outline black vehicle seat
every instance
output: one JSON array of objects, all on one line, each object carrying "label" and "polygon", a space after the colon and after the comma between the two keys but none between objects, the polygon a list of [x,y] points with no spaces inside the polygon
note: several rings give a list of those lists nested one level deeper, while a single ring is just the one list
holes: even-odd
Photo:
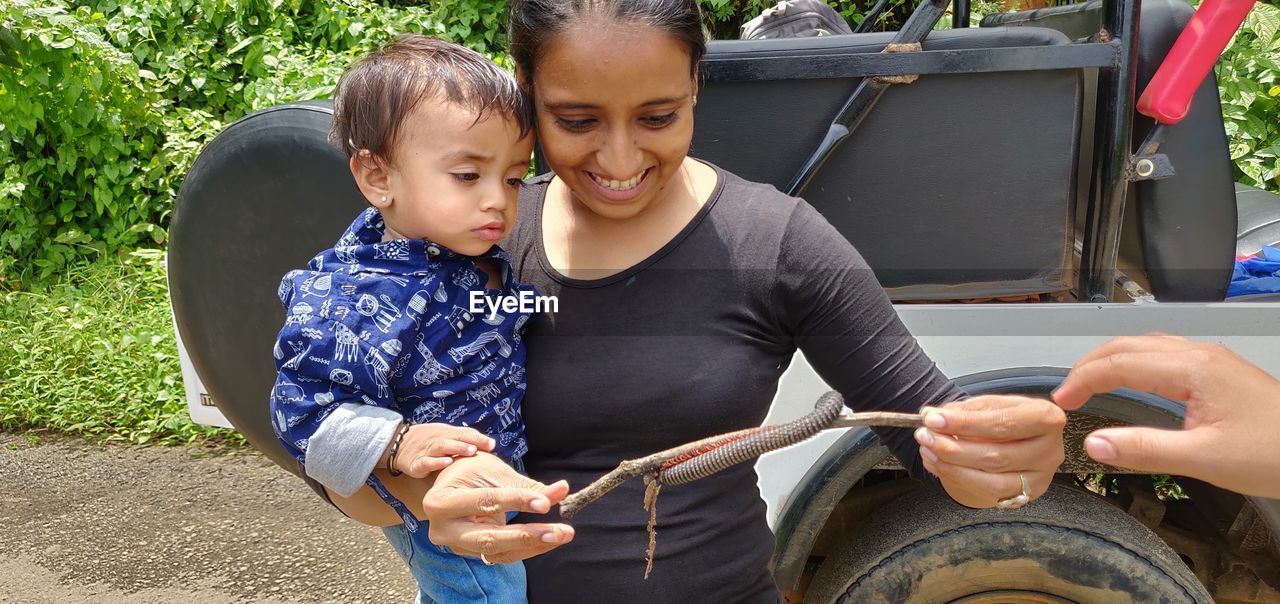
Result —
[{"label": "black vehicle seat", "polygon": [[[1216,80],[1211,74],[1197,91],[1186,119],[1171,128],[1159,151],[1168,155],[1178,175],[1165,180],[1141,182],[1130,188],[1124,221],[1138,228],[1128,229],[1121,248],[1129,264],[1144,267],[1153,294],[1160,301],[1222,301],[1232,272],[1237,221],[1231,163],[1221,113]],[[1195,11],[1183,0],[1145,0],[1141,3],[1137,87],[1139,95]],[[1097,34],[1102,26],[1102,2],[1095,0],[1087,3],[985,16],[982,27],[1007,27],[1028,26],[1055,29],[1078,41]],[[1087,175],[1092,162],[1096,70],[1087,70],[1081,149],[1081,174]],[[1132,139],[1135,149],[1153,126],[1153,121],[1138,114]],[[1088,181],[1079,184],[1081,211],[1088,199]]]},{"label": "black vehicle seat", "polygon": [[[1076,163],[1081,123],[1081,70],[927,75],[911,84],[890,86],[864,122],[834,154],[802,195],[855,244],[895,300],[934,300],[1062,292],[1071,288],[1072,205],[1076,197]],[[822,138],[830,121],[857,85],[858,79],[803,79],[756,81],[717,81],[712,74],[700,89],[692,153],[748,179],[784,187]],[[881,52],[892,32],[795,39],[711,42],[703,71],[717,59],[743,57],[801,61],[818,54]],[[968,29],[931,32],[924,50],[1058,45],[1070,43],[1068,37],[1049,29],[1016,28],[1012,29]]]},{"label": "black vehicle seat", "polygon": [[168,257],[169,286],[176,324],[198,375],[219,409],[256,448],[286,469],[297,473],[297,464],[276,441],[271,428],[268,397],[276,376],[272,347],[285,315],[275,292],[285,272],[304,266],[317,251],[330,247],[365,203],[354,183],[343,155],[325,142],[333,114],[328,100],[284,105],[255,113],[230,125],[205,147],[184,179],[172,217]]}]

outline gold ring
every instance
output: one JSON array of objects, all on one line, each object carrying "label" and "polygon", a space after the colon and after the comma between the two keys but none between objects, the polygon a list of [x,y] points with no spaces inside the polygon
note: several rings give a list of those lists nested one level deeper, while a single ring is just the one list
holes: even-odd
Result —
[{"label": "gold ring", "polygon": [[1011,510],[1018,509],[1026,505],[1031,500],[1028,492],[1029,488],[1028,482],[1024,474],[1019,473],[1019,477],[1021,482],[1021,493],[1013,497],[997,500],[996,507],[1003,510]]},{"label": "gold ring", "polygon": [[480,553],[480,558],[484,564],[489,565],[494,565],[494,563],[487,559],[486,555],[484,553]]}]

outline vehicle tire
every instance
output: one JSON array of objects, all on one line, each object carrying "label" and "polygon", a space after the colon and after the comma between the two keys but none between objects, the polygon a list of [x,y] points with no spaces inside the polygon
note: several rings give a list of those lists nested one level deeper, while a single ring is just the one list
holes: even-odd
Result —
[{"label": "vehicle tire", "polygon": [[889,503],[857,525],[824,561],[807,590],[805,602],[876,603],[1052,603],[1069,602],[1212,603],[1210,595],[1176,554],[1147,528],[1117,508],[1088,493],[1056,484],[1045,496],[1017,511],[975,510],[959,506],[941,494],[917,490]]}]

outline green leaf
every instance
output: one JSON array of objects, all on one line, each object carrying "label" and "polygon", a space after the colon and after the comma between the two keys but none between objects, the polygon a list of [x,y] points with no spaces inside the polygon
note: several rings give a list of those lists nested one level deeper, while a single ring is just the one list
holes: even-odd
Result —
[{"label": "green leaf", "polygon": [[1275,41],[1280,30],[1280,9],[1264,4],[1257,4],[1248,18],[1249,23],[1260,40],[1269,41]]},{"label": "green leaf", "polygon": [[244,39],[228,50],[226,54],[231,55],[236,53],[244,49],[254,42],[258,38],[255,36],[251,36]]}]

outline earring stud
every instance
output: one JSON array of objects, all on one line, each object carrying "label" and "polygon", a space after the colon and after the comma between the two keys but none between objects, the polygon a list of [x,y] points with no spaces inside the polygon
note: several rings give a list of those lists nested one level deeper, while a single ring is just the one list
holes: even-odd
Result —
[{"label": "earring stud", "polygon": [[387,196],[383,195],[380,198],[381,203],[385,204],[387,201]]}]

